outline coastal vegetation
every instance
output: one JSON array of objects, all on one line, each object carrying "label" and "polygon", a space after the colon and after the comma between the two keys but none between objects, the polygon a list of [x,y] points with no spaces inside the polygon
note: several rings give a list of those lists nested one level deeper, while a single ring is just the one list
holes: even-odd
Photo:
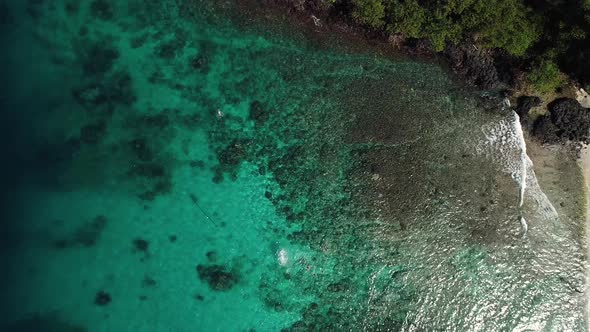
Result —
[{"label": "coastal vegetation", "polygon": [[449,46],[467,42],[477,49],[487,50],[503,59],[508,58],[512,67],[516,66],[523,74],[523,82],[540,94],[552,93],[565,82],[563,74],[577,82],[582,87],[590,86],[590,0],[555,1],[551,0],[439,0],[432,1],[418,0],[329,0],[330,11],[370,30],[408,39],[419,39],[428,41],[432,50],[436,52],[442,52]]}]

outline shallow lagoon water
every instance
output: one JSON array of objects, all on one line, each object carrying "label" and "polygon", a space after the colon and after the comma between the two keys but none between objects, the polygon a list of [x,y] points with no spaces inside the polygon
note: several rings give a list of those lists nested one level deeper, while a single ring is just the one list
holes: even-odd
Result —
[{"label": "shallow lagoon water", "polygon": [[334,47],[328,39],[315,39],[292,27],[253,20],[259,8],[203,1],[56,1],[4,1],[1,28],[3,85],[2,90],[4,169],[2,263],[3,325],[7,330],[112,331],[318,331],[585,331],[585,258],[581,236],[582,217],[574,207],[582,205],[581,187],[571,186],[564,207],[550,194],[545,198],[532,166],[528,164],[523,212],[529,228],[524,238],[519,220],[518,181],[522,177],[520,137],[511,112],[458,85],[436,64],[387,58],[376,52]]}]

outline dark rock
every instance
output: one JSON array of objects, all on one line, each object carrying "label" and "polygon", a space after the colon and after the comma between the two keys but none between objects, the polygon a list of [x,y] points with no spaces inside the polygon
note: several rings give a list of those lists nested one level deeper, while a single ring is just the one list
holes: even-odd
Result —
[{"label": "dark rock", "polygon": [[206,254],[208,261],[213,262],[217,261],[218,257],[217,253],[214,251],[208,251]]},{"label": "dark rock", "polygon": [[7,2],[0,2],[0,27],[4,27],[9,25],[13,23],[14,21],[14,16]]},{"label": "dark rock", "polygon": [[259,101],[254,101],[250,104],[249,111],[249,119],[253,121],[254,121],[257,126],[263,125],[269,117],[269,113],[263,106]]},{"label": "dark rock", "polygon": [[106,132],[106,123],[104,121],[94,124],[90,124],[83,126],[80,130],[80,140],[85,143],[90,144],[96,144],[100,142],[104,136]]},{"label": "dark rock", "polygon": [[178,117],[178,122],[184,126],[190,129],[191,128],[196,128],[202,123],[202,119],[201,115],[197,113],[192,113],[194,114],[190,114],[180,115]]},{"label": "dark rock", "polygon": [[232,142],[222,150],[218,154],[219,161],[222,166],[236,166],[240,164],[242,160],[244,160],[246,156],[246,150],[245,143],[237,140],[235,140]]},{"label": "dark rock", "polygon": [[519,115],[521,123],[524,125],[528,124],[528,114],[531,108],[541,105],[542,102],[540,98],[535,96],[520,96],[517,100],[517,105],[515,111]]},{"label": "dark rock", "polygon": [[129,106],[133,104],[137,98],[134,92],[131,76],[125,72],[117,72],[107,79],[103,80],[99,83],[89,83],[72,89],[72,97],[81,105],[90,109],[94,109],[102,105],[110,106],[118,104]]},{"label": "dark rock", "polygon": [[106,217],[102,215],[97,215],[91,222],[86,224],[82,227],[77,230],[75,234],[75,238],[77,242],[87,247],[93,246],[98,240],[108,221]]},{"label": "dark rock", "polygon": [[157,182],[156,183],[153,187],[153,191],[155,195],[163,195],[169,193],[173,187],[172,184],[170,177],[166,177],[161,180]]},{"label": "dark rock", "polygon": [[130,143],[132,149],[138,159],[142,161],[151,161],[153,158],[153,153],[150,148],[146,139],[144,138],[139,138],[132,140]]},{"label": "dark rock", "polygon": [[193,160],[189,162],[190,167],[195,168],[203,169],[205,166],[205,162],[201,160]]},{"label": "dark rock", "polygon": [[189,64],[192,69],[203,72],[206,72],[208,68],[208,59],[201,55],[191,58]]},{"label": "dark rock", "polygon": [[172,242],[176,242],[177,240],[177,236],[175,235],[170,235],[169,237],[169,241]]},{"label": "dark rock", "polygon": [[148,253],[149,247],[149,242],[146,240],[141,238],[137,238],[133,240],[133,245],[136,251],[142,252],[144,253]]},{"label": "dark rock", "polygon": [[54,313],[49,314],[36,314],[0,327],[0,331],[7,332],[86,332],[87,328],[69,323],[64,321]]},{"label": "dark rock", "polygon": [[78,34],[80,37],[84,37],[88,35],[89,30],[87,26],[83,26],[78,30]]},{"label": "dark rock", "polygon": [[483,89],[493,89],[500,86],[500,82],[493,58],[490,54],[475,48],[472,44],[468,43],[457,45],[448,42],[443,53],[454,71],[468,83]]},{"label": "dark rock", "polygon": [[79,2],[77,1],[71,0],[65,3],[65,10],[68,15],[72,16],[76,15],[79,11]]},{"label": "dark rock", "polygon": [[139,36],[137,36],[135,37],[130,40],[130,46],[133,48],[138,48],[144,45],[147,40],[148,36],[147,34],[143,34]]},{"label": "dark rock", "polygon": [[225,267],[221,265],[207,265],[209,266],[199,264],[196,268],[199,278],[203,281],[207,283],[212,290],[219,291],[226,291],[230,289],[237,284],[239,280],[237,275],[229,270]]},{"label": "dark rock", "polygon": [[142,287],[146,288],[151,287],[155,287],[157,284],[156,280],[146,275],[142,281]]},{"label": "dark rock", "polygon": [[348,284],[345,280],[342,280],[337,282],[329,284],[327,288],[328,291],[333,292],[343,292],[348,290],[349,289],[349,285]]},{"label": "dark rock", "polygon": [[558,134],[558,129],[552,122],[549,116],[545,115],[537,118],[533,125],[533,135],[539,139],[544,143],[549,144],[556,144],[562,141]]},{"label": "dark rock", "polygon": [[137,163],[133,164],[129,172],[129,175],[133,175],[151,179],[159,178],[165,176],[166,174],[165,168],[161,165],[151,162],[146,163]]},{"label": "dark rock", "polygon": [[98,84],[91,83],[83,86],[72,88],[72,94],[73,98],[81,105],[87,107],[93,107],[99,105],[108,101],[108,97],[104,90],[102,86]]},{"label": "dark rock", "polygon": [[183,50],[187,42],[188,34],[184,30],[179,29],[175,31],[175,35],[174,39],[166,42],[161,43],[156,49],[155,53],[159,57],[165,59],[171,59],[179,55]]},{"label": "dark rock", "polygon": [[583,108],[575,99],[565,98],[561,98],[554,101],[548,105],[549,114],[541,117],[537,119],[533,127],[533,134],[545,143],[549,144],[564,143],[568,141],[586,143],[590,143],[590,109]]},{"label": "dark rock", "polygon": [[149,127],[156,128],[161,130],[164,129],[169,126],[170,122],[168,115],[164,112],[161,113],[153,115],[148,115],[144,116],[139,119],[142,125]]},{"label": "dark rock", "polygon": [[552,123],[558,128],[557,135],[563,139],[579,142],[590,143],[590,110],[581,106],[576,100],[568,98],[561,98],[554,101],[548,105],[549,110]]},{"label": "dark rock", "polygon": [[102,232],[106,226],[108,221],[105,216],[99,215],[89,222],[86,223],[79,227],[72,235],[65,239],[60,239],[54,242],[54,247],[57,249],[66,249],[72,247],[91,247],[95,245],[98,241]]},{"label": "dark rock", "polygon": [[125,105],[128,106],[132,105],[137,99],[137,98],[134,92],[132,78],[128,72],[121,71],[114,74],[111,78],[108,84],[107,95],[108,101],[112,103]]},{"label": "dark rock", "polygon": [[111,20],[114,16],[114,12],[112,7],[108,1],[106,0],[94,0],[91,4],[90,6],[90,10],[93,17],[96,18],[103,20]]},{"label": "dark rock", "polygon": [[199,301],[203,301],[204,299],[204,297],[203,296],[199,294],[195,294],[194,296],[195,300]]},{"label": "dark rock", "polygon": [[82,55],[82,67],[84,71],[87,75],[95,75],[104,74],[109,71],[112,67],[114,63],[119,57],[119,51],[113,47],[103,43],[97,42],[89,47],[89,49]]},{"label": "dark rock", "polygon": [[100,291],[96,293],[96,294],[94,302],[95,304],[100,306],[104,306],[108,305],[111,301],[112,299],[110,294],[106,292],[102,291]]},{"label": "dark rock", "polygon": [[214,174],[213,179],[212,177],[212,182],[213,182],[217,184],[223,182],[224,178],[222,170],[218,168],[216,168]]},{"label": "dark rock", "polygon": [[58,144],[49,144],[40,146],[35,156],[35,162],[32,166],[37,166],[45,168],[50,165],[54,165],[59,164],[65,162],[71,161],[72,159],[80,149],[80,141],[77,139],[70,139],[65,142]]}]

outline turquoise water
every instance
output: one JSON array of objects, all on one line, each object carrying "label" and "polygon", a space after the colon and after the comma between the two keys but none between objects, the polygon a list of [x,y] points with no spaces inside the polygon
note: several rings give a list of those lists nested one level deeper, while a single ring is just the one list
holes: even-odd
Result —
[{"label": "turquoise water", "polygon": [[[456,84],[438,65],[385,57],[377,48],[347,47],[347,40],[273,20],[254,4],[198,1],[5,1],[0,3],[2,88],[0,98],[3,115],[2,267],[2,325],[9,331],[385,331],[582,331],[586,328],[584,288],[585,257],[580,234],[581,217],[556,204],[554,214],[530,170],[523,212],[530,229],[524,238],[518,220],[519,143],[510,113]],[[579,205],[576,186],[567,201]]]}]

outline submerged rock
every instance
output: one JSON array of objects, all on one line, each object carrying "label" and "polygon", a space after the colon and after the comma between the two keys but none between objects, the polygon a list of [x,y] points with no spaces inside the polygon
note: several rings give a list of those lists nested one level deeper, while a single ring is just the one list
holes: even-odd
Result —
[{"label": "submerged rock", "polygon": [[249,110],[249,119],[253,121],[254,121],[257,126],[263,125],[269,117],[269,113],[263,106],[261,102],[257,101],[253,101],[250,105]]},{"label": "submerged rock", "polygon": [[200,279],[208,284],[212,290],[219,291],[226,291],[230,289],[237,284],[239,280],[238,276],[234,273],[230,271],[224,266],[215,264],[216,265],[203,265],[199,264],[196,268],[198,275]]},{"label": "submerged rock", "polygon": [[89,47],[86,51],[82,53],[82,68],[87,75],[97,75],[104,74],[110,70],[115,62],[120,57],[119,51],[115,48],[109,45],[105,45],[104,43],[95,43]]},{"label": "submerged rock", "polygon": [[102,20],[109,21],[107,20],[112,20],[114,16],[114,11],[112,7],[108,1],[102,0],[95,0],[91,3],[90,8],[90,10],[93,17]]},{"label": "submerged rock", "polygon": [[96,144],[100,142],[106,133],[106,122],[100,122],[98,123],[90,124],[83,126],[80,130],[80,140],[85,143],[90,144]]},{"label": "submerged rock", "polygon": [[111,301],[112,299],[110,294],[104,291],[100,291],[95,295],[95,299],[94,303],[99,306],[104,306],[108,305]]},{"label": "submerged rock", "polygon": [[11,332],[45,331],[52,332],[56,331],[63,332],[86,332],[87,328],[86,327],[73,324],[64,320],[54,313],[44,313],[42,314],[35,314],[29,317],[27,317],[11,323],[8,325],[0,327],[0,331]]}]

